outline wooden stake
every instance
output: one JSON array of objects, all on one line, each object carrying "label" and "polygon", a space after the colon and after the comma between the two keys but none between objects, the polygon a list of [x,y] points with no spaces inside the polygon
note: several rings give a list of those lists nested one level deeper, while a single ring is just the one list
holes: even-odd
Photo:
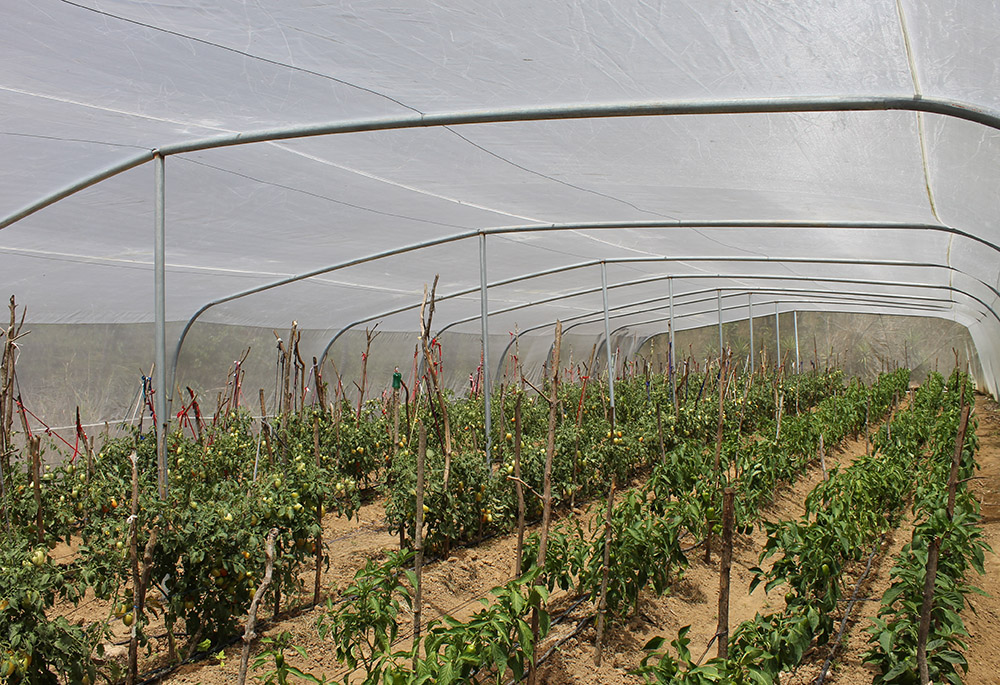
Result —
[{"label": "wooden stake", "polygon": [[130,681],[129,685],[136,682],[138,678],[137,658],[138,654],[138,630],[146,624],[145,613],[146,594],[149,586],[152,571],[153,551],[156,544],[158,533],[158,526],[153,526],[143,552],[141,571],[138,563],[134,562],[134,593],[135,601],[133,609],[135,613],[129,652],[129,660],[130,670],[135,679]]},{"label": "wooden stake", "polygon": [[865,454],[867,457],[870,453],[870,433],[869,428],[871,401],[871,391],[869,391],[867,398],[866,405],[865,428]]},{"label": "wooden stake", "polygon": [[659,441],[659,445],[661,458],[661,464],[666,462],[665,446],[663,430],[661,406],[658,400],[656,404],[657,420],[657,425]]},{"label": "wooden stake", "polygon": [[[558,412],[558,392],[562,326],[561,321],[557,320],[555,326],[555,336],[552,357],[552,376],[549,391],[549,413],[546,454],[543,478],[543,513],[539,547],[536,564],[540,568],[545,569],[549,529],[551,520],[551,476],[555,447],[555,437]],[[533,638],[532,642],[533,646],[527,681],[529,685],[535,685],[537,677],[537,647],[539,627],[539,610],[536,606],[532,612],[531,626]]]},{"label": "wooden stake", "polygon": [[[316,513],[318,529],[314,542],[315,550],[315,572],[313,605],[319,604],[320,598],[323,552],[323,501],[321,496],[317,504]],[[314,440],[314,449],[315,461],[317,469],[322,469],[320,446],[319,414],[313,414]]]},{"label": "wooden stake", "polygon": [[609,490],[605,520],[605,537],[603,555],[602,577],[599,598],[597,619],[594,664],[599,667],[602,659],[602,645],[607,604],[607,590],[610,562],[610,546],[612,531],[612,517],[615,491],[616,487],[616,475],[612,473],[612,478]]},{"label": "wooden stake", "polygon": [[265,572],[261,584],[256,591],[249,608],[246,628],[242,639],[243,645],[238,677],[237,685],[245,685],[251,642],[257,637],[255,631],[258,607],[264,596],[272,580],[274,562],[275,540],[277,533],[277,529],[271,528],[267,538],[265,552],[266,557]]},{"label": "wooden stake", "polygon": [[[932,614],[936,576],[942,538],[937,535],[929,544],[917,645],[917,659],[921,685],[930,683],[926,651]],[[964,405],[964,392],[961,400],[962,406],[959,429],[956,438],[955,448],[949,478],[948,487],[947,514],[949,521],[953,518],[958,473],[964,446],[965,436],[968,424],[970,407]]]},{"label": "wooden stake", "polygon": [[426,427],[420,419],[416,420],[418,431],[418,444],[416,482],[415,523],[414,538],[416,554],[414,571],[416,580],[413,609],[414,613],[413,643],[414,647],[413,664],[415,669],[419,656],[419,645],[421,630],[422,596],[422,571],[424,553],[422,531],[424,521],[423,514],[426,449],[427,434]]},{"label": "wooden stake", "polygon": [[44,542],[44,530],[43,511],[41,499],[40,476],[41,472],[40,455],[40,436],[31,436],[28,440],[29,449],[32,466],[32,477],[35,503],[36,505],[36,534],[38,543]]},{"label": "wooden stake", "polygon": [[822,433],[820,435],[818,449],[824,481],[828,480],[828,476],[827,471],[825,464],[825,460],[824,437]]},{"label": "wooden stake", "polygon": [[316,402],[322,411],[327,405],[326,386],[322,379],[322,373],[316,357],[313,357],[312,363],[313,365],[313,376],[315,387],[315,394]]},{"label": "wooden stake", "polygon": [[267,414],[265,401],[264,388],[259,389],[259,396],[261,411],[261,430],[267,451],[269,464],[273,464],[273,451],[270,436],[270,428],[267,419]]},{"label": "wooden stake", "polygon": [[780,441],[781,428],[783,415],[784,394],[782,393],[779,398],[777,409],[777,417],[776,438],[776,442]]},{"label": "wooden stake", "polygon": [[514,458],[514,466],[515,484],[518,502],[517,544],[516,549],[514,573],[515,578],[521,575],[522,569],[526,511],[521,468],[522,425],[521,419],[523,392],[518,392],[515,407]]},{"label": "wooden stake", "polygon": [[723,492],[723,520],[722,543],[720,570],[720,587],[718,605],[718,614],[719,618],[717,631],[718,645],[718,658],[727,660],[728,654],[729,620],[730,579],[732,557],[732,547],[734,516],[734,490],[728,486]]},{"label": "wooden stake", "polygon": [[719,398],[718,411],[717,434],[716,446],[714,464],[714,473],[717,485],[721,480],[721,450],[723,434],[724,420],[724,401],[728,376],[728,360],[724,359],[720,359]]}]

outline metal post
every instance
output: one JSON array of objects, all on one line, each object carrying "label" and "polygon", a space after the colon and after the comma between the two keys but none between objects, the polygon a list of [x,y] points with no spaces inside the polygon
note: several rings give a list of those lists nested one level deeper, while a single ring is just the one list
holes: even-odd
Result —
[{"label": "metal post", "polygon": [[676,386],[676,379],[677,371],[675,361],[674,313],[673,304],[673,278],[668,278],[669,318],[669,347],[668,366],[671,378],[671,397],[673,406],[677,407]]},{"label": "metal post", "polygon": [[491,451],[492,436],[491,431],[491,389],[489,369],[488,328],[488,295],[486,249],[486,234],[480,234],[480,264],[481,280],[480,293],[481,297],[482,359],[482,373],[484,405],[485,434],[487,467],[491,467],[492,460]]},{"label": "metal post", "polygon": [[753,323],[752,300],[752,294],[748,293],[748,316],[749,326],[750,348],[750,368],[751,374],[755,369],[755,362],[754,339]]},{"label": "metal post", "polygon": [[796,358],[796,373],[800,373],[801,369],[799,351],[799,340],[797,320],[797,311],[793,311],[793,322],[795,342]]},{"label": "metal post", "polygon": [[778,306],[778,302],[775,300],[775,324],[776,346],[777,353],[776,366],[780,368],[781,362],[780,328],[780,323]]},{"label": "metal post", "polygon": [[611,413],[611,424],[615,425],[614,373],[615,364],[612,358],[610,339],[610,332],[608,302],[607,289],[606,264],[602,260],[601,265],[602,288],[603,310],[605,333],[605,342],[607,363],[608,369],[609,397]]},{"label": "metal post", "polygon": [[719,342],[719,355],[721,360],[724,353],[724,344],[723,335],[722,316],[721,289],[717,289],[717,308],[718,320]]},{"label": "metal post", "polygon": [[169,418],[167,406],[167,398],[169,391],[167,384],[165,314],[165,169],[164,158],[158,154],[154,158],[155,201],[154,208],[154,301],[155,373],[156,385],[154,397],[154,408],[156,415],[155,431],[157,444],[158,486],[160,497],[166,499],[168,486],[166,452],[166,437],[169,426]]}]

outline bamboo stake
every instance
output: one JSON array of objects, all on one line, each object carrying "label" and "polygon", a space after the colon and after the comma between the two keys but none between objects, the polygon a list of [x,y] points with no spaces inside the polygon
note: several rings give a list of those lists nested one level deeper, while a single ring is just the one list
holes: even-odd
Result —
[{"label": "bamboo stake", "polygon": [[249,608],[246,628],[242,639],[243,643],[240,665],[238,675],[238,685],[245,685],[251,642],[257,637],[255,631],[258,607],[264,596],[272,580],[275,552],[275,540],[278,530],[272,527],[267,538],[265,552],[266,558],[265,573],[261,583],[256,591]]}]

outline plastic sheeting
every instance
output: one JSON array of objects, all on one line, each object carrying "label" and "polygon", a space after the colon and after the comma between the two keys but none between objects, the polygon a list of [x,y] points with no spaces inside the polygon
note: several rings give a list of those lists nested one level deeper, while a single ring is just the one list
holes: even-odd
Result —
[{"label": "plastic sheeting", "polygon": [[[522,361],[534,370],[544,362],[545,338],[558,317],[588,339],[604,334],[599,262],[606,260],[613,322],[636,343],[666,327],[660,301],[672,276],[680,327],[710,326],[717,318],[711,303],[682,304],[714,288],[750,293],[787,311],[827,310],[938,317],[965,327],[978,354],[979,385],[996,395],[1000,373],[1000,198],[1000,134],[989,126],[939,114],[900,111],[776,112],[627,117],[475,124],[347,133],[187,152],[166,157],[166,313],[171,353],[181,327],[207,303],[315,270],[343,265],[407,245],[466,236],[443,244],[341,268],[208,308],[195,325],[246,326],[246,340],[295,320],[309,332],[303,355],[319,357],[335,335],[353,326],[330,350],[334,361],[374,322],[411,348],[423,286],[440,273],[437,325],[451,333],[464,367],[451,382],[460,391],[479,354],[479,231],[486,231],[492,369],[513,330],[525,331]],[[128,0],[39,0],[6,6],[0,29],[0,221],[78,181],[152,150],[226,134],[344,121],[523,107],[790,98],[939,98],[990,114],[999,109],[1000,76],[991,54],[1000,37],[1000,13],[995,2],[944,1],[730,2],[303,2],[293,1],[159,3]],[[35,212],[0,231],[2,282],[41,324],[144,325],[153,321],[153,169],[144,163]],[[177,382],[191,373],[182,350]]]}]

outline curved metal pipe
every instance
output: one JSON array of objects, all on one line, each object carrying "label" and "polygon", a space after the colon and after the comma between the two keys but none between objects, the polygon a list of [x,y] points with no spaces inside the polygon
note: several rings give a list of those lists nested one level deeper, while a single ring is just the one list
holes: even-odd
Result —
[{"label": "curved metal pipe", "polygon": [[977,123],[1000,131],[1000,112],[952,99],[921,96],[828,96],[823,97],[801,97],[668,101],[630,101],[602,104],[577,103],[558,106],[525,107],[380,117],[283,127],[216,136],[165,145],[109,166],[39,200],[12,214],[0,221],[1,229],[81,190],[152,159],[154,154],[165,156],[239,145],[346,133],[491,123],[583,119],[662,116],[771,113],[905,111],[932,113]]},{"label": "curved metal pipe", "polygon": [[[176,368],[181,348],[190,329],[200,316],[214,306],[327,273],[357,265],[430,247],[438,246],[481,235],[511,232],[523,232],[522,229],[491,229],[453,235],[400,247],[313,270],[251,288],[208,302],[196,311],[182,329],[173,355],[172,368]],[[818,258],[768,258],[737,256],[728,257],[700,257],[622,258],[592,261],[588,263],[566,266],[563,270],[598,264],[602,261],[617,263],[667,261],[785,262],[790,263],[862,264],[876,266],[891,266],[898,265],[918,267],[940,267],[944,265],[931,263],[907,262],[900,260],[837,260]],[[546,228],[537,230],[579,230],[574,228],[559,227],[558,229]],[[962,273],[960,269],[948,265],[950,269]],[[999,298],[1000,293],[994,289]],[[579,224],[568,224],[573,227]]]},{"label": "curved metal pipe", "polygon": [[[746,257],[731,260],[724,258],[694,258],[678,257],[676,258],[625,258],[602,260],[587,264],[571,265],[567,270],[596,265],[604,261],[608,263],[631,263],[673,261],[724,261],[757,262],[785,261],[781,259]],[[858,265],[901,266],[916,268],[939,268],[954,270],[954,266],[925,263],[878,262],[843,260],[826,261],[822,259],[796,258],[787,261],[801,261],[808,263],[832,263]],[[565,293],[520,304],[493,311],[490,315],[506,313],[539,305],[597,292],[601,289],[595,286],[570,293]],[[707,274],[672,274],[632,280],[612,285],[608,289],[630,287],[660,280],[715,277]],[[439,335],[454,326],[475,321],[478,317],[473,316],[456,320],[437,330]],[[825,279],[809,276],[797,277],[768,275],[763,277],[779,280],[803,280],[822,281]],[[989,289],[1000,299],[1000,292],[989,283],[959,271]],[[905,286],[909,283],[896,281],[897,282],[880,282],[885,285]],[[960,289],[955,290],[973,298],[972,294]],[[990,306],[976,298],[985,308]],[[1000,324],[1000,316],[994,315]]]},{"label": "curved metal pipe", "polygon": [[1000,113],[983,107],[951,99],[920,96],[814,96],[810,97],[789,97],[674,101],[631,101],[602,104],[583,103],[549,106],[501,108],[428,114],[409,114],[265,129],[243,133],[227,134],[162,146],[157,150],[163,156],[247,144],[346,133],[477,124],[556,120],[664,116],[772,113],[891,111],[906,111],[932,113],[969,121],[1000,130]]}]

